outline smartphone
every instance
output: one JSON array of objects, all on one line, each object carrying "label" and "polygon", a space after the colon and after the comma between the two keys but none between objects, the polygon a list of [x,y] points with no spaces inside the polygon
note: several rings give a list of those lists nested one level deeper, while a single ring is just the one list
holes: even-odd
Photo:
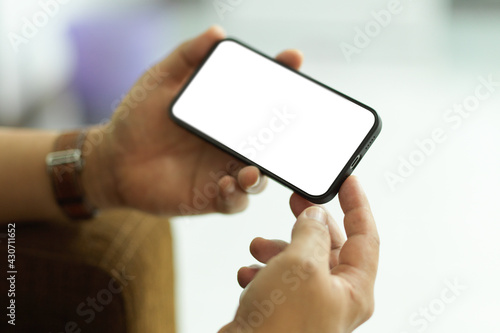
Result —
[{"label": "smartphone", "polygon": [[350,175],[381,130],[381,120],[376,112],[371,108],[301,73],[286,67],[273,59],[235,39],[229,38],[218,42],[172,102],[169,113],[174,122],[247,164],[256,166],[266,175],[289,188],[313,203],[325,203],[334,198],[344,180]]}]

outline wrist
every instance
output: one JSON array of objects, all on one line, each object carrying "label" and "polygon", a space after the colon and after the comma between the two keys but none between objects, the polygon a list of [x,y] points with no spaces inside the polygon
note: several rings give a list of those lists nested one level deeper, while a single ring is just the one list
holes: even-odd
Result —
[{"label": "wrist", "polygon": [[120,201],[116,189],[116,184],[114,171],[114,167],[112,161],[113,157],[107,135],[106,125],[102,125],[89,128],[87,134],[84,144],[82,148],[82,153],[85,160],[85,164],[81,174],[84,191],[90,204],[99,209],[111,208],[120,206]]}]

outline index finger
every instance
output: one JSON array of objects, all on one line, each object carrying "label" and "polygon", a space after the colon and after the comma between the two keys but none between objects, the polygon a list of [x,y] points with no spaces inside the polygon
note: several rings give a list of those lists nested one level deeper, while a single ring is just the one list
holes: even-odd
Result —
[{"label": "index finger", "polygon": [[329,267],[331,243],[331,239],[328,230],[328,216],[325,210],[320,206],[311,206],[306,209],[299,215],[295,224],[292,230],[292,241],[282,253],[294,256],[295,258],[304,261],[300,264],[308,265],[311,268],[318,268],[318,272],[329,274]]},{"label": "index finger", "polygon": [[357,268],[365,272],[374,280],[377,271],[379,252],[379,237],[373,216],[366,196],[359,182],[356,177],[350,176],[344,183],[339,192],[339,200],[343,211],[345,215],[344,220],[344,227],[347,235],[347,239],[341,250],[339,257],[339,265],[346,265]]}]

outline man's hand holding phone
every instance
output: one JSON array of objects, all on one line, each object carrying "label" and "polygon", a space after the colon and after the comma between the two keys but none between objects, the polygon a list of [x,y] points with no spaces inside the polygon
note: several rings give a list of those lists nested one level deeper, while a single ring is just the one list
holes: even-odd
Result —
[{"label": "man's hand holding phone", "polygon": [[[148,71],[139,79],[118,107],[110,123],[91,129],[88,138],[91,147],[83,177],[88,180],[86,192],[94,205],[99,208],[125,206],[170,216],[216,212],[233,213],[244,210],[248,203],[248,193],[258,193],[265,188],[267,180],[256,167],[248,166],[173,123],[167,111],[174,98],[213,46],[225,37],[224,33],[219,27],[212,27],[199,36],[182,44],[166,58]],[[275,58],[285,65],[298,69],[302,61],[300,52],[288,49]]]}]

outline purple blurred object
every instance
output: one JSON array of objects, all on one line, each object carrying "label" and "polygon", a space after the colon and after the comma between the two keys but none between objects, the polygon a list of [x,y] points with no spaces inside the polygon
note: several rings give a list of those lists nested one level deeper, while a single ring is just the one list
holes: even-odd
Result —
[{"label": "purple blurred object", "polygon": [[73,82],[85,108],[85,118],[88,123],[97,123],[109,118],[118,103],[144,71],[153,65],[158,59],[158,55],[165,46],[167,28],[165,22],[169,22],[164,11],[157,7],[140,10],[136,10],[96,17],[92,17],[74,24],[70,29],[70,36],[75,47],[76,65]]}]

